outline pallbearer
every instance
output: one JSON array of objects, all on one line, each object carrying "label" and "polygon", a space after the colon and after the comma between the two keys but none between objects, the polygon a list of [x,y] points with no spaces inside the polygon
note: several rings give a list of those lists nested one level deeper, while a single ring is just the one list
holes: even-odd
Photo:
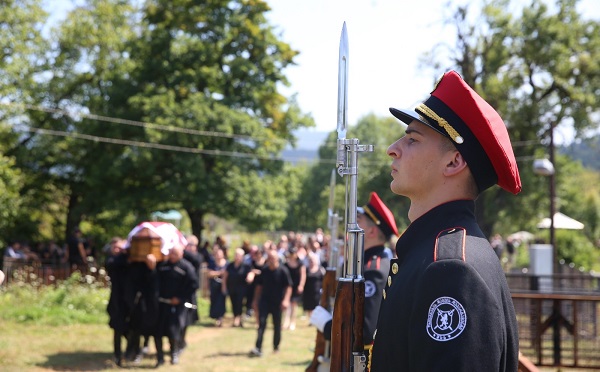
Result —
[{"label": "pallbearer", "polygon": [[169,250],[166,260],[158,264],[156,269],[158,274],[159,284],[159,317],[156,335],[157,361],[158,366],[164,363],[162,339],[167,336],[170,347],[171,365],[179,362],[180,353],[183,349],[183,332],[188,323],[189,315],[189,308],[192,304],[194,294],[198,287],[198,275],[192,264],[183,258],[185,247],[187,243],[186,239],[179,232],[179,239],[174,240],[174,245]]}]

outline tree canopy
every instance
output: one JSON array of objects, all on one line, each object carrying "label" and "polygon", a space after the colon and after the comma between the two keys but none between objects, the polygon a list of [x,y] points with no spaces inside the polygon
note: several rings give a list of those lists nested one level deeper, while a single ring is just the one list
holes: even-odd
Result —
[{"label": "tree canopy", "polygon": [[[336,157],[336,134],[332,132],[320,148],[318,163],[292,165],[281,160],[282,149],[295,144],[294,131],[314,125],[312,117],[301,111],[294,96],[285,97],[279,88],[287,85],[286,69],[294,64],[299,51],[279,40],[265,16],[270,10],[267,2],[259,0],[210,1],[178,0],[87,0],[78,2],[61,23],[51,25],[40,0],[9,0],[0,10],[0,176],[1,239],[60,240],[75,226],[84,226],[87,233],[103,238],[126,234],[136,222],[149,219],[152,211],[174,209],[187,213],[192,232],[201,237],[207,215],[241,223],[247,230],[311,230],[325,226],[330,174]],[[478,220],[486,233],[535,229],[536,222],[549,214],[548,180],[532,173],[533,159],[550,156],[556,167],[557,209],[586,223],[585,241],[596,242],[600,237],[600,209],[598,173],[575,163],[567,155],[549,153],[555,128],[570,128],[577,140],[593,142],[584,138],[598,131],[600,120],[600,22],[577,12],[577,0],[559,0],[550,5],[543,0],[533,0],[516,13],[509,0],[485,1],[480,15],[473,19],[470,6],[456,6],[448,20],[457,36],[455,45],[438,45],[424,60],[423,66],[432,70],[432,84],[443,71],[454,68],[503,116],[512,139],[524,187],[517,198],[493,187],[477,199]],[[389,160],[384,150],[404,132],[397,119],[367,114],[349,128],[348,137],[359,138],[361,144],[374,144],[374,153],[361,153],[358,204],[367,202],[370,191],[376,191],[395,214],[400,229],[406,228],[408,201],[390,193]],[[339,213],[345,209],[344,179],[337,178],[335,207]],[[563,257],[580,257],[569,248]]]}]

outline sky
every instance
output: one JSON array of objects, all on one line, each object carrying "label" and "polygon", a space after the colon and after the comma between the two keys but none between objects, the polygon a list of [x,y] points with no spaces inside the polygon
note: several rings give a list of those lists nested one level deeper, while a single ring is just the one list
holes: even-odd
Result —
[{"label": "sky", "polygon": [[[296,65],[284,70],[292,86],[281,89],[286,96],[296,94],[301,110],[312,115],[317,126],[312,130],[329,132],[336,129],[337,115],[337,86],[339,46],[342,24],[346,22],[349,41],[348,115],[350,125],[354,125],[362,116],[373,113],[379,116],[389,115],[388,107],[410,108],[427,98],[437,77],[432,75],[432,71],[419,69],[419,58],[436,44],[444,42],[454,46],[454,28],[443,24],[443,20],[449,18],[454,8],[447,6],[448,0],[423,0],[417,1],[381,0],[266,0],[272,10],[266,15],[279,37],[300,53],[296,58]],[[580,0],[579,9],[586,17],[600,20],[600,0]],[[45,0],[56,19],[60,19],[69,8],[70,0]],[[468,0],[454,0],[453,4],[475,3]],[[518,0],[524,4],[530,0]]]},{"label": "sky", "polygon": [[[349,96],[348,108],[349,124],[354,125],[362,116],[372,113],[382,116],[389,115],[389,107],[410,108],[427,98],[438,76],[432,76],[433,71],[418,68],[419,58],[436,44],[444,42],[453,46],[455,31],[452,27],[444,24],[443,20],[449,18],[455,8],[447,6],[447,0],[428,0],[412,1],[390,0],[305,0],[301,1],[281,0],[269,0],[272,11],[268,18],[282,30],[282,39],[301,52],[297,59],[297,65],[289,69],[287,75],[292,84],[289,92],[297,92],[300,107],[314,116],[318,131],[335,131],[337,119],[337,76],[340,32],[345,21],[349,39]],[[600,20],[600,0],[580,0],[579,10],[588,18]],[[455,4],[467,3],[459,0]]]}]

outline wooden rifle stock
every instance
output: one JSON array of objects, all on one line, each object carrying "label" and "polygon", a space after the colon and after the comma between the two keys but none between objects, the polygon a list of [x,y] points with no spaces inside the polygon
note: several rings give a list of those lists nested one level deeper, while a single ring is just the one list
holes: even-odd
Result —
[{"label": "wooden rifle stock", "polygon": [[[319,305],[331,312],[331,299],[335,296],[336,288],[336,268],[328,267],[323,279],[321,296]],[[312,360],[308,367],[304,370],[307,372],[317,372],[320,361],[320,357],[324,357],[328,354],[325,336],[321,331],[317,330],[315,345],[314,355]]]},{"label": "wooden rifle stock", "polygon": [[331,345],[331,371],[338,371],[342,372],[351,371],[360,371],[364,369],[356,364],[359,359],[364,363],[363,325],[364,321],[364,306],[365,286],[364,279],[355,279],[339,278],[335,300],[335,310],[333,314]]}]

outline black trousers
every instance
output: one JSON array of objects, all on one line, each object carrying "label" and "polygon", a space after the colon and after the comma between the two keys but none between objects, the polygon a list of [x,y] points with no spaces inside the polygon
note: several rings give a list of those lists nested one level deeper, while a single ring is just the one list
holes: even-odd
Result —
[{"label": "black trousers", "polygon": [[234,316],[238,316],[242,315],[243,309],[243,302],[245,295],[245,291],[241,291],[237,290],[239,291],[230,291],[229,294],[230,299],[232,307],[232,311]]},{"label": "black trousers", "polygon": [[273,345],[274,350],[277,350],[281,341],[281,329],[282,311],[279,303],[275,305],[272,305],[263,303],[259,303],[259,321],[258,336],[256,342],[256,349],[262,350],[263,335],[267,325],[267,318],[269,314],[271,314],[274,328]]},{"label": "black trousers", "polygon": [[127,338],[126,334],[120,331],[114,329],[113,334],[113,345],[114,355],[116,359],[121,359],[122,357],[122,338]]},{"label": "black trousers", "polygon": [[[157,360],[160,361],[164,361],[163,338],[162,336],[155,335],[154,337],[155,341],[155,345],[157,350]],[[177,353],[179,352],[180,348],[180,340],[175,338],[168,338],[170,346],[170,356],[172,357]]]}]

